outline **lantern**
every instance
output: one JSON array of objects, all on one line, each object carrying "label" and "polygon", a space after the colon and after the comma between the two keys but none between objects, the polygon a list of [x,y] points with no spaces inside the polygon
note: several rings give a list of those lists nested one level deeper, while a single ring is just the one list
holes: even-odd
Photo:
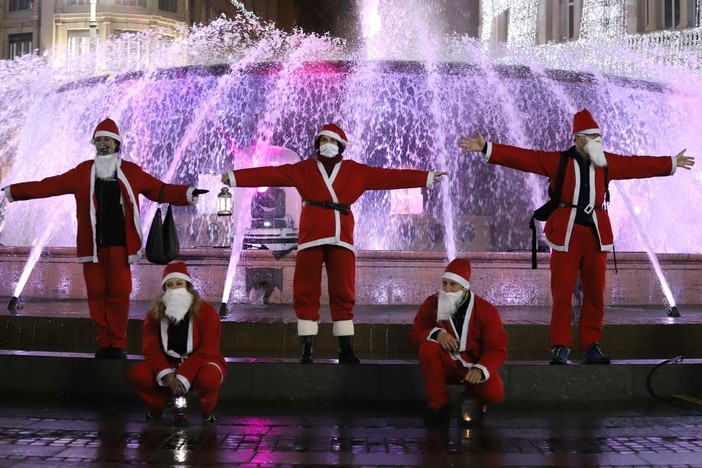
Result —
[{"label": "lantern", "polygon": [[218,195],[218,199],[217,204],[218,210],[217,212],[218,216],[232,216],[232,196],[229,191],[227,187],[223,187]]}]

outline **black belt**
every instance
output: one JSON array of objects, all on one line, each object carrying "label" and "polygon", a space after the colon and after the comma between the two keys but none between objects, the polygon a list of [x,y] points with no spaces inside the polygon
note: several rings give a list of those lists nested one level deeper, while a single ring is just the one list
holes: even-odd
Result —
[{"label": "black belt", "polygon": [[304,204],[308,206],[312,206],[323,207],[321,208],[336,210],[345,215],[349,215],[350,205],[331,202],[327,202],[305,201]]},{"label": "black belt", "polygon": [[601,210],[605,209],[605,205],[594,205],[596,206],[589,205],[582,207],[575,205],[561,202],[559,205],[560,208],[582,208],[583,211],[587,214],[593,213],[591,212],[596,209]]}]

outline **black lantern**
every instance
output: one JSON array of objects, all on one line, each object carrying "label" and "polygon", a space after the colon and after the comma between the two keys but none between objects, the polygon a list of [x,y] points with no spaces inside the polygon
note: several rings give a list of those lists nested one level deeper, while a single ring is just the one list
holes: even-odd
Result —
[{"label": "black lantern", "polygon": [[218,211],[217,212],[218,216],[232,216],[232,196],[227,187],[223,187],[218,195],[218,199],[217,204]]}]

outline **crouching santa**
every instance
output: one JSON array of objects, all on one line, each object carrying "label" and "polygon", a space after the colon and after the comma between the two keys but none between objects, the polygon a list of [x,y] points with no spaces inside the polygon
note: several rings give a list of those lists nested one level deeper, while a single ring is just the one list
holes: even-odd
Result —
[{"label": "crouching santa", "polygon": [[185,263],[175,262],[166,266],[163,273],[162,284],[163,293],[158,296],[144,319],[142,334],[142,350],[145,360],[133,366],[129,371],[129,378],[139,395],[149,408],[146,419],[161,419],[170,407],[174,396],[186,395],[191,389],[197,392],[203,417],[206,422],[216,422],[214,414],[218,399],[218,393],[226,374],[226,362],[220,351],[221,324],[217,310],[202,299],[194,288]]},{"label": "crouching santa", "polygon": [[499,313],[494,306],[472,292],[469,283],[471,268],[469,260],[460,258],[449,263],[442,277],[442,287],[439,293],[428,297],[420,307],[409,333],[410,343],[417,349],[428,406],[424,422],[431,425],[448,421],[450,412],[450,398],[446,384],[464,384],[463,405],[463,420],[468,423],[482,420],[486,404],[497,404],[504,398],[504,385],[498,371],[507,358],[507,337]]}]

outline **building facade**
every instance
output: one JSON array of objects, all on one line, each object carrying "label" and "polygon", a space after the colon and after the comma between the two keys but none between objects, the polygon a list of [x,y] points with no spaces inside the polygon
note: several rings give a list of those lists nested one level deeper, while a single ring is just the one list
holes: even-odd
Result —
[{"label": "building facade", "polygon": [[0,59],[11,59],[24,54],[36,52],[41,53],[57,45],[64,45],[68,56],[79,54],[91,46],[91,33],[99,40],[126,33],[132,33],[151,28],[160,28],[174,33],[180,25],[190,25],[196,23],[206,23],[222,14],[233,15],[236,10],[228,0],[95,0],[95,22],[91,24],[91,0],[0,0]]}]

